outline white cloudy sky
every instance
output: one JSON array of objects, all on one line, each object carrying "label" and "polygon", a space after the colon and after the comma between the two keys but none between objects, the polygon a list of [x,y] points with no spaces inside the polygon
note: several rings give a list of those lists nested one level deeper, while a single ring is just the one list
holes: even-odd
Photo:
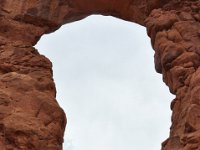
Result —
[{"label": "white cloudy sky", "polygon": [[146,34],[146,30],[144,27],[111,17],[91,16],[83,20],[65,25],[57,31],[51,34],[44,36],[36,46],[39,51],[46,56],[53,62],[54,76],[57,88],[57,100],[67,114],[68,122],[66,129],[64,146],[63,150],[160,150],[160,143],[168,137],[171,113],[170,108],[170,102],[173,98],[168,89],[162,81],[162,76],[156,73],[154,68],[153,51],[150,45],[150,41]]}]

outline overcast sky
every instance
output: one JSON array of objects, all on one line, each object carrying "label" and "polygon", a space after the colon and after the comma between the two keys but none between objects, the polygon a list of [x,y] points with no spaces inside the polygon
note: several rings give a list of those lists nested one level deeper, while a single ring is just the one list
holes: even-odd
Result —
[{"label": "overcast sky", "polygon": [[64,110],[68,119],[65,136],[64,150],[159,150],[161,147],[161,142],[165,140],[168,136],[169,132],[171,112],[170,109],[170,103],[174,96],[170,94],[168,89],[162,81],[162,75],[155,73],[153,56],[154,52],[150,45],[150,41],[146,34],[146,29],[141,26],[111,17],[95,16],[91,16],[83,20],[65,25],[57,31],[51,34],[43,36],[36,47],[39,51],[50,59],[53,63],[54,77],[57,89],[57,99],[60,105]]}]

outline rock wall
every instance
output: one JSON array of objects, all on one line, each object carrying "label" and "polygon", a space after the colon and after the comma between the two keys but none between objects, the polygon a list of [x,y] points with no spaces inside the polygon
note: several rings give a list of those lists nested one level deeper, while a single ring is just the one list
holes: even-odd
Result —
[{"label": "rock wall", "polygon": [[176,97],[171,104],[171,108],[173,112],[172,119],[172,125],[170,131],[170,137],[162,144],[163,150],[196,150],[200,149],[200,66],[200,17],[199,13],[200,9],[200,1],[181,1],[183,2],[170,3],[161,9],[156,9],[152,11],[150,15],[146,20],[146,24],[148,31],[148,35],[151,37],[152,45],[155,50],[155,65],[156,71],[163,74],[163,79],[167,86],[168,85],[171,93],[176,95]]},{"label": "rock wall", "polygon": [[148,34],[151,38],[152,45],[155,50],[155,67],[157,72],[163,74],[163,79],[170,90],[177,97],[172,101],[171,108],[173,112],[172,119],[172,125],[170,131],[170,136],[162,145],[162,150],[200,150],[200,71],[199,67],[200,61],[200,0],[108,0],[15,0],[0,0],[0,149],[3,150],[61,150],[66,122],[65,114],[58,104],[55,99],[56,91],[53,79],[52,68],[51,62],[46,58],[38,53],[33,47],[43,34],[52,32],[58,29],[63,24],[82,19],[92,14],[96,14],[109,15],[140,24],[147,27]]}]

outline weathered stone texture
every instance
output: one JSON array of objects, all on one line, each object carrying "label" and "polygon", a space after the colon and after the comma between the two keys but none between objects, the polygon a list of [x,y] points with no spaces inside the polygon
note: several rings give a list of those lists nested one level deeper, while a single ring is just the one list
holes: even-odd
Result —
[{"label": "weathered stone texture", "polygon": [[10,44],[1,43],[0,50],[0,150],[8,149],[12,150],[23,149],[32,150],[30,149],[39,150],[50,149],[54,150],[62,148],[63,136],[64,129],[66,122],[64,112],[60,108],[57,103],[55,99],[55,93],[56,95],[55,86],[52,77],[51,63],[48,59],[41,55],[32,47],[25,46],[20,47],[15,45]]},{"label": "weathered stone texture", "polygon": [[171,108],[173,112],[172,119],[172,125],[170,131],[170,136],[162,145],[162,150],[196,150],[200,149],[200,68],[200,0],[98,0],[0,0],[0,150],[46,150],[58,150],[62,149],[63,136],[65,128],[66,120],[64,113],[55,100],[56,92],[54,82],[52,78],[52,66],[50,61],[46,58],[38,53],[33,47],[43,34],[52,32],[58,29],[63,24],[82,19],[92,14],[96,14],[109,15],[140,24],[147,27],[148,34],[151,38],[152,45],[155,50],[155,67],[157,72],[163,74],[163,79],[170,90],[177,97],[172,101]]},{"label": "weathered stone texture", "polygon": [[158,72],[163,74],[163,79],[165,83],[169,86],[171,93],[175,94],[176,96],[171,105],[171,108],[173,112],[172,119],[172,124],[170,133],[170,137],[163,143],[163,150],[195,150],[200,149],[200,90],[200,71],[199,67],[200,63],[200,24],[199,19],[200,1],[189,1],[177,3],[175,7],[175,5],[168,4],[167,6],[162,9],[153,10],[149,17],[146,20],[146,25],[148,30],[148,34],[151,38],[152,42],[152,45],[155,50],[155,67]]}]

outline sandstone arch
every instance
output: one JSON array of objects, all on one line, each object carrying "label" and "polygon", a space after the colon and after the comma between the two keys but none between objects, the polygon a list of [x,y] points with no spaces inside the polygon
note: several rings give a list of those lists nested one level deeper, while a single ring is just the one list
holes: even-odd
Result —
[{"label": "sandstone arch", "polygon": [[90,0],[23,0],[0,0],[0,54],[0,108],[0,132],[0,148],[2,149],[62,149],[62,139],[66,121],[64,113],[55,100],[55,95],[56,91],[52,77],[51,62],[46,58],[38,53],[33,47],[42,35],[56,30],[63,24],[81,19],[91,14],[111,15],[126,20],[138,23],[147,27],[149,37],[151,37],[152,45],[155,50],[155,66],[157,72],[162,73],[164,82],[169,86],[171,93],[177,95],[170,108],[173,110],[171,131],[170,136],[162,145],[162,150],[194,150],[200,148],[200,130],[199,81],[200,47],[199,43],[200,39],[199,29],[200,25],[200,17],[199,13],[200,7],[200,0],[194,0],[190,1],[184,0],[172,0],[168,1],[150,0],[124,0],[113,0],[109,1],[99,0],[94,1]]}]

